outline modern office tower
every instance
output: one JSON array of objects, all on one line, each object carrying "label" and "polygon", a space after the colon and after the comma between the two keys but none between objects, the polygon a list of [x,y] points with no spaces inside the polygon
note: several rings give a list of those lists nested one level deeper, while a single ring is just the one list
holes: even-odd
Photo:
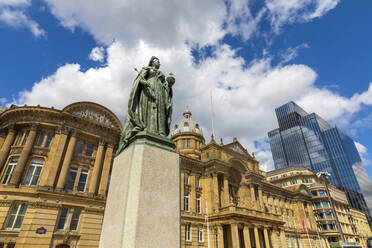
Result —
[{"label": "modern office tower", "polygon": [[324,171],[329,172],[331,176],[330,180],[332,184],[345,191],[351,206],[365,212],[371,227],[372,221],[366,202],[371,202],[371,199],[365,199],[368,195],[367,189],[371,190],[372,187],[353,140],[344,133],[339,128],[330,126],[328,123],[315,113],[309,114],[292,101],[275,109],[278,122],[279,128],[268,132],[275,168],[278,169],[295,166],[301,166],[309,168],[317,172]]}]

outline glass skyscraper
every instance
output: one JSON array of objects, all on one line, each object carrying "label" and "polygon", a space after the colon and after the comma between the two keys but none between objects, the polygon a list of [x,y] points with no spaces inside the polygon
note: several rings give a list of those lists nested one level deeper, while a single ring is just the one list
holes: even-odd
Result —
[{"label": "glass skyscraper", "polygon": [[371,227],[372,223],[371,216],[367,206],[366,201],[371,204],[372,199],[366,199],[365,196],[370,197],[367,191],[371,191],[372,187],[367,174],[353,140],[344,133],[338,127],[331,127],[328,123],[315,113],[309,114],[300,107],[295,102],[290,102],[275,109],[278,122],[280,128],[270,131],[268,134],[275,167],[277,169],[293,166],[301,166],[309,168],[317,172],[325,171],[331,174],[330,180],[332,184],[345,191],[349,202],[351,206],[365,212]]}]

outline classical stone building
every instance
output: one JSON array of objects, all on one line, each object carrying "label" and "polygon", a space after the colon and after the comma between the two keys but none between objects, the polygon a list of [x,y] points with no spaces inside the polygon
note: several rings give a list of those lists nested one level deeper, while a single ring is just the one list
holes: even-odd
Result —
[{"label": "classical stone building", "polygon": [[[98,248],[107,191],[109,182],[112,158],[117,146],[122,127],[117,117],[105,107],[89,102],[80,102],[69,105],[62,110],[37,106],[11,107],[0,114],[0,247],[81,248]],[[322,200],[321,196],[314,196],[312,191],[320,192],[321,188],[310,188],[307,182],[292,188],[281,185],[281,181],[269,180],[279,175],[267,174],[259,169],[259,164],[253,154],[249,154],[235,138],[230,144],[216,143],[213,137],[206,145],[201,127],[191,119],[191,112],[186,108],[183,120],[176,125],[171,135],[180,156],[181,168],[181,247],[204,247],[263,248],[310,247],[309,239],[313,248],[324,246],[328,237],[332,237],[333,233],[318,232],[322,221],[314,217],[319,211],[314,209],[313,204]],[[337,204],[347,208],[350,213],[340,211],[348,219],[350,215],[355,223],[345,222],[345,227],[352,232],[346,232],[348,238],[361,239],[371,234],[366,228],[366,219],[362,213],[345,205],[342,196]],[[308,232],[303,230],[302,225],[304,219]],[[309,175],[315,180],[314,174]],[[354,226],[357,233],[353,233]]]},{"label": "classical stone building", "polygon": [[14,106],[0,114],[0,226],[0,247],[17,248],[25,247],[39,248],[98,247],[112,158],[122,129],[120,121],[111,111],[100,105],[88,102],[80,102],[69,105],[62,110],[50,108],[24,106],[20,107]]},{"label": "classical stone building", "polygon": [[[314,173],[309,174],[309,178],[306,182],[297,184],[296,187],[287,187],[274,180],[268,180],[279,176],[274,173],[268,175],[259,169],[259,164],[254,155],[249,154],[245,148],[235,138],[232,143],[223,144],[222,140],[218,145],[212,136],[211,142],[205,145],[202,131],[199,125],[191,119],[191,113],[187,108],[183,115],[183,120],[175,125],[172,135],[177,150],[180,155],[181,167],[181,227],[182,247],[276,248],[295,247],[301,248],[310,247],[329,247],[327,238],[336,236],[334,230],[325,230],[319,234],[319,228],[323,221],[316,217],[320,213],[312,207],[323,199],[312,194],[320,192],[319,188],[309,188],[310,180],[316,181]],[[347,235],[349,240],[353,239],[363,242],[366,235],[371,235],[364,213],[348,207],[344,192],[337,192],[340,211],[348,209],[349,213],[342,213],[345,227],[349,227]],[[345,218],[350,217],[354,219],[355,225],[346,222]],[[352,231],[353,226],[360,229]],[[302,228],[304,222],[306,229]]]},{"label": "classical stone building", "polygon": [[[269,181],[277,185],[290,190],[296,190],[304,185],[311,191],[313,209],[319,232],[321,237],[326,239],[328,243],[341,241],[340,235],[336,225],[336,221],[332,213],[331,206],[328,199],[323,181],[319,179],[313,171],[307,168],[301,167],[289,167],[269,172],[266,174]],[[352,242],[356,241],[366,245],[367,238],[372,235],[365,214],[359,210],[351,208],[347,200],[345,192],[330,184],[329,189],[342,230],[346,241]]]}]

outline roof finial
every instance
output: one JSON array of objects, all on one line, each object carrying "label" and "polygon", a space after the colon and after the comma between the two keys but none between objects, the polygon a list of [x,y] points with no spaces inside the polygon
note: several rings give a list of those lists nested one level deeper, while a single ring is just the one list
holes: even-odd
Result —
[{"label": "roof finial", "polygon": [[215,143],[214,136],[213,132],[211,136],[211,142],[209,143]]},{"label": "roof finial", "polygon": [[189,119],[191,116],[192,115],[190,110],[189,109],[189,105],[186,105],[186,109],[184,113],[183,112],[183,116],[187,119]]},{"label": "roof finial", "polygon": [[223,143],[223,139],[221,137],[220,139],[220,145],[225,145]]}]

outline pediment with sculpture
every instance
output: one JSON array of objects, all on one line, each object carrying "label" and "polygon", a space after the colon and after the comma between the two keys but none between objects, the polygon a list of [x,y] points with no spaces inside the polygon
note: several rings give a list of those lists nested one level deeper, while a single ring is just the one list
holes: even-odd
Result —
[{"label": "pediment with sculpture", "polygon": [[121,131],[122,127],[120,120],[116,116],[116,115],[106,108],[101,105],[91,102],[79,102],[68,105],[63,110],[63,111],[87,120],[95,122],[100,125],[108,127],[117,129]]}]

